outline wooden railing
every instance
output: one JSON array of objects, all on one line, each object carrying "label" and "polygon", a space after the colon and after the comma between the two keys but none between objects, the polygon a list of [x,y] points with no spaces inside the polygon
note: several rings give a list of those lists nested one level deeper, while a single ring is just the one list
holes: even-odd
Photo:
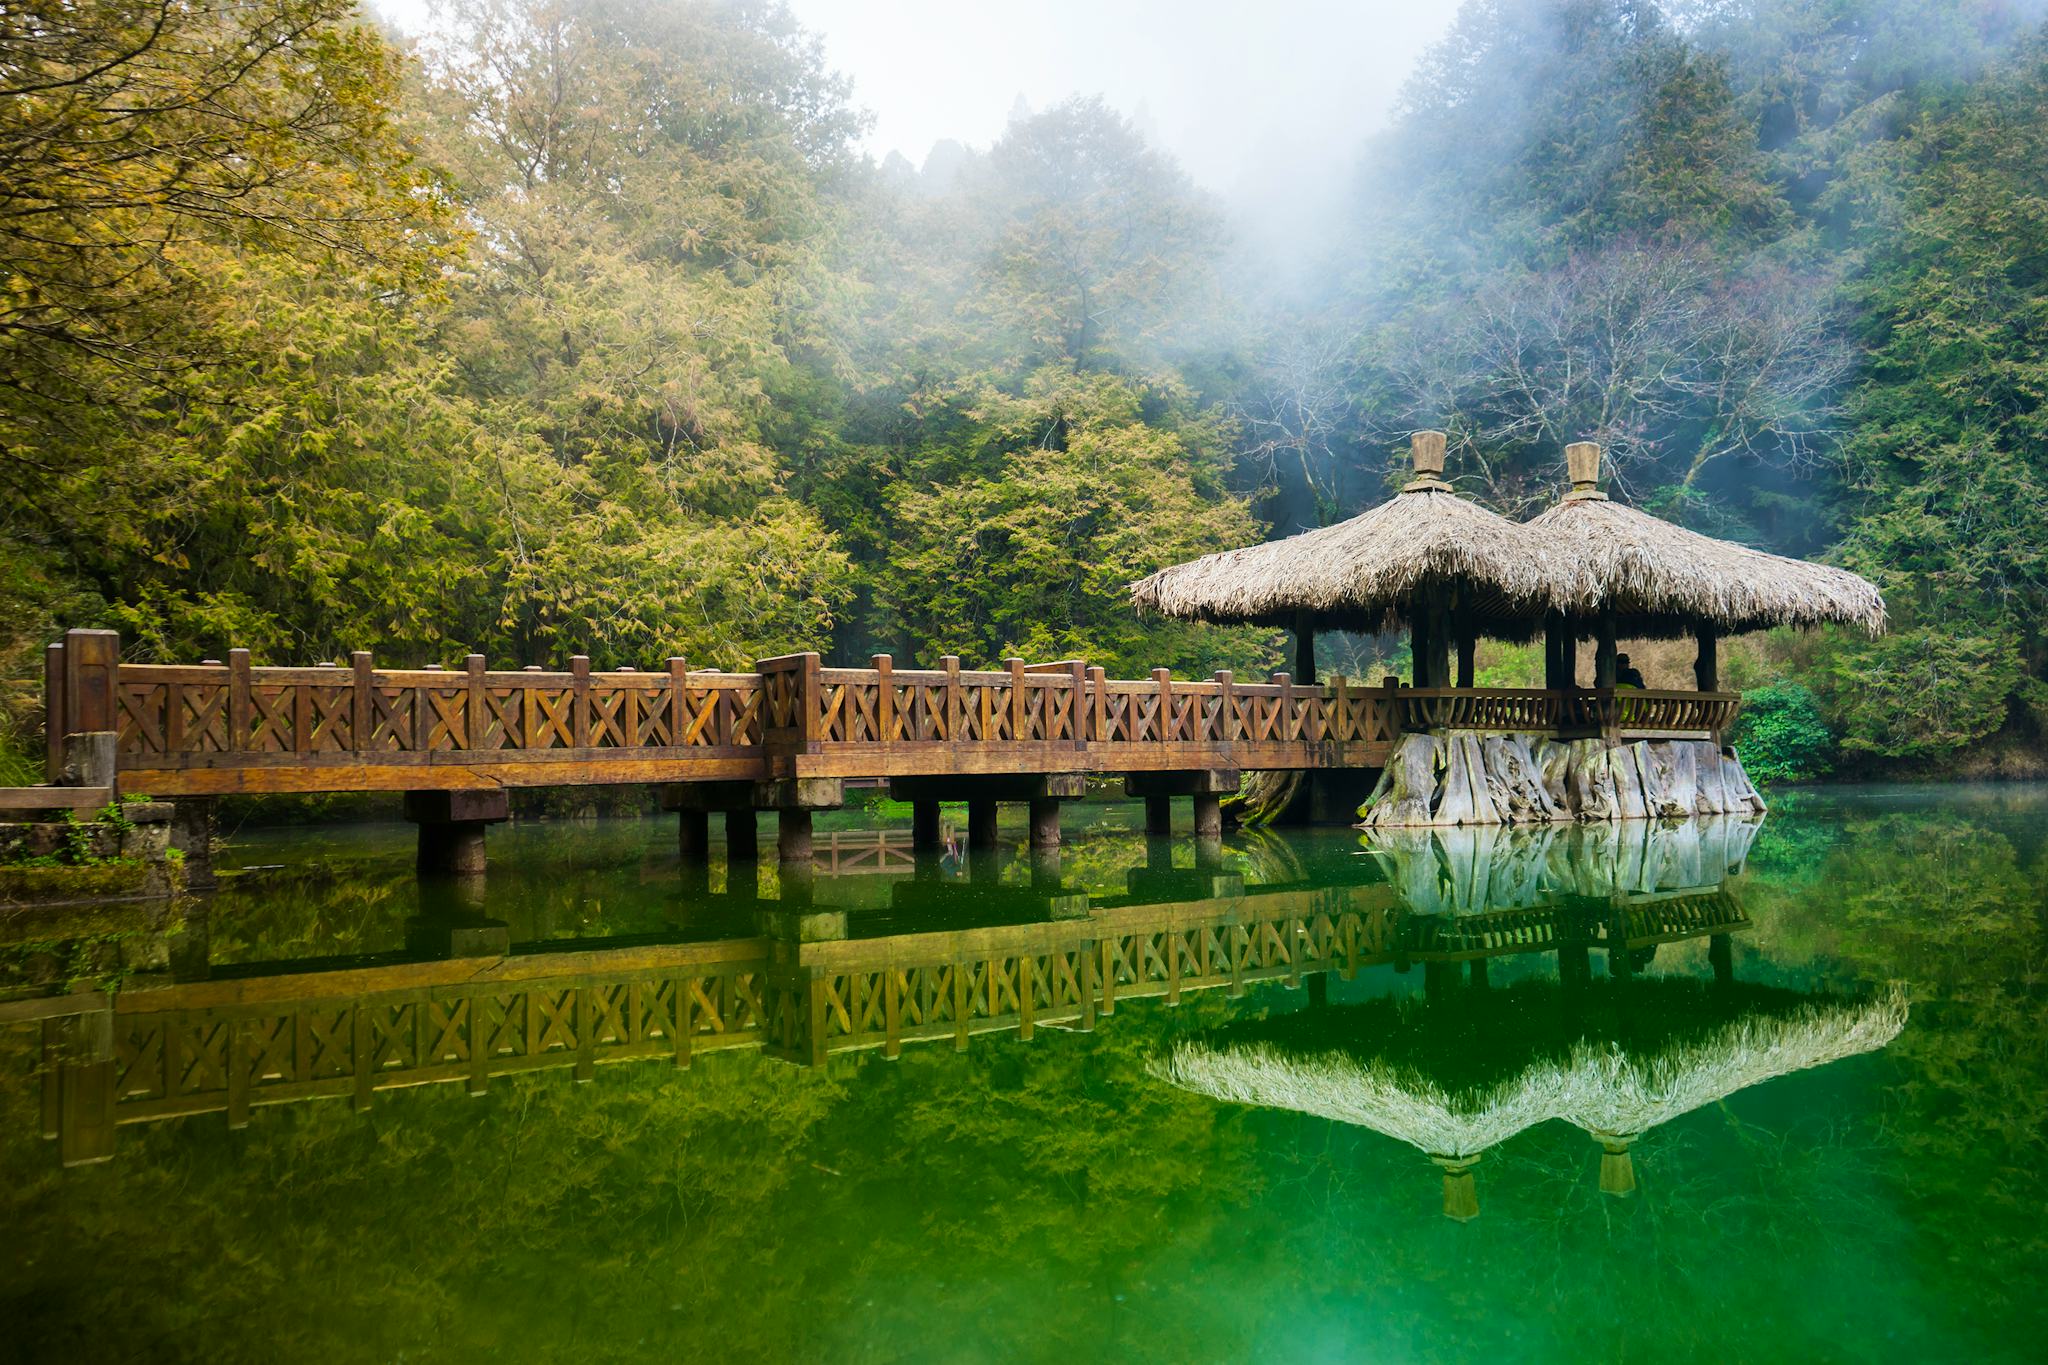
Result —
[{"label": "wooden railing", "polygon": [[691,669],[677,657],[656,671],[593,671],[580,655],[564,670],[494,671],[476,654],[459,668],[381,669],[362,651],[346,666],[256,667],[245,650],[195,665],[123,664],[111,632],[74,632],[48,652],[51,781],[58,781],[63,734],[114,731],[126,789],[164,795],[847,777],[1226,769],[1301,769],[1379,766],[1402,731],[1461,727],[1569,734],[1720,734],[1740,703],[1734,694],[1599,690],[1365,688],[1341,679],[1324,686],[1297,686],[1287,674],[1248,684],[1223,671],[1201,681],[1177,681],[1161,668],[1144,680],[1117,680],[1079,660],[969,671],[949,656],[934,670],[899,669],[884,655],[867,668],[824,668],[816,653],[769,658],[750,674]]},{"label": "wooden railing", "polygon": [[1732,723],[1740,707],[1740,694],[1622,688],[1561,690],[1485,688],[1403,689],[1396,691],[1403,730],[1459,728],[1548,733],[1562,735],[1697,735],[1717,737]]}]

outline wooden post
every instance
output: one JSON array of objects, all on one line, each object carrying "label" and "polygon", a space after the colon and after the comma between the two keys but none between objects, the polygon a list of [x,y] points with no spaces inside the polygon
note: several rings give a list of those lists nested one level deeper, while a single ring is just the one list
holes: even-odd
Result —
[{"label": "wooden post", "polygon": [[946,677],[944,691],[945,721],[943,738],[949,741],[955,741],[959,738],[961,713],[959,676],[960,670],[959,656],[947,655],[942,657],[941,665]]},{"label": "wooden post", "polygon": [[1071,663],[1069,683],[1071,689],[1069,713],[1074,747],[1078,750],[1085,750],[1088,745],[1087,719],[1087,666],[1078,659]]},{"label": "wooden post", "polygon": [[1219,710],[1218,741],[1226,743],[1231,742],[1238,738],[1233,694],[1233,684],[1234,676],[1232,670],[1217,670],[1214,676],[1219,695]]},{"label": "wooden post", "polygon": [[1275,738],[1285,740],[1296,738],[1295,729],[1295,699],[1292,675],[1283,672],[1273,675],[1273,681],[1281,690],[1279,721]]},{"label": "wooden post", "polygon": [[1595,665],[1595,687],[1611,690],[1616,684],[1616,619],[1612,610],[1603,610],[1599,615]]},{"label": "wooden post", "polygon": [[1313,684],[1317,680],[1315,650],[1316,616],[1312,611],[1304,610],[1297,613],[1294,630],[1295,638],[1295,661],[1294,676],[1304,684]]},{"label": "wooden post", "polygon": [[487,667],[485,655],[471,652],[465,659],[466,685],[463,746],[472,751],[484,749],[489,727],[484,675]]},{"label": "wooden post", "polygon": [[66,633],[63,652],[66,733],[90,733],[118,729],[117,675],[120,652],[119,633],[109,630],[71,630]]},{"label": "wooden post", "polygon": [[877,742],[888,744],[894,741],[894,720],[895,698],[893,688],[893,660],[890,654],[875,654],[870,662],[877,675],[876,723],[878,734],[874,737]]},{"label": "wooden post", "polygon": [[1195,836],[1199,841],[1211,841],[1220,839],[1222,831],[1220,804],[1220,796],[1212,793],[1196,793],[1192,798]]},{"label": "wooden post", "polygon": [[669,742],[671,746],[682,746],[687,730],[687,696],[688,672],[686,659],[681,656],[670,656],[667,661],[669,680]]},{"label": "wooden post", "polygon": [[1164,668],[1154,668],[1151,673],[1157,696],[1155,716],[1155,740],[1163,745],[1168,742],[1172,713],[1172,691],[1170,671]]},{"label": "wooden post", "polygon": [[248,650],[238,648],[229,650],[228,663],[230,671],[228,748],[231,753],[248,749],[251,741],[250,654]]},{"label": "wooden post", "polygon": [[372,655],[370,651],[354,651],[350,657],[353,675],[351,717],[351,749],[358,752],[369,750],[374,729],[373,679]]},{"label": "wooden post", "polygon": [[813,651],[803,656],[800,675],[801,685],[799,696],[802,720],[803,751],[807,753],[819,753],[823,732],[823,710],[824,700],[821,673],[821,656]]},{"label": "wooden post", "polygon": [[[59,642],[46,646],[45,659],[45,689],[46,783],[56,784],[60,781],[63,767],[63,739],[67,731],[66,711],[64,694],[65,674],[65,646]],[[182,705],[174,694],[170,700],[172,706]]]},{"label": "wooden post", "polygon": [[1091,743],[1106,740],[1106,672],[1101,666],[1091,666],[1088,671],[1090,694],[1091,727],[1090,736]]},{"label": "wooden post", "polygon": [[1411,632],[1411,685],[1419,689],[1432,686],[1428,673],[1431,649],[1430,636],[1432,624],[1429,593],[1424,589],[1418,589],[1413,596],[1410,608]]},{"label": "wooden post", "polygon": [[571,658],[572,690],[572,744],[577,748],[588,748],[590,741],[591,704],[589,694],[590,661],[587,656],[579,654]]},{"label": "wooden post", "polygon": [[1027,739],[1028,714],[1025,666],[1023,658],[1011,657],[1005,660],[1005,666],[1010,678],[1011,704],[1010,734],[1013,741],[1021,742]]},{"label": "wooden post", "polygon": [[1695,629],[1698,650],[1694,668],[1697,690],[1704,692],[1719,691],[1717,650],[1718,634],[1714,627],[1702,624]]}]

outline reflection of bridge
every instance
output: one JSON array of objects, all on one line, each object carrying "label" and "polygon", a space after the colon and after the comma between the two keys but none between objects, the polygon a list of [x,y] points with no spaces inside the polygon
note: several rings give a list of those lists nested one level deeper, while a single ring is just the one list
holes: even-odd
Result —
[{"label": "reflection of bridge", "polygon": [[[1439,918],[1406,914],[1385,885],[1244,890],[1222,878],[1225,896],[1098,908],[1068,919],[856,940],[805,942],[803,931],[718,941],[536,950],[447,960],[333,964],[290,963],[107,996],[84,994],[0,1004],[0,1017],[43,1022],[43,1125],[70,1163],[108,1158],[116,1125],[222,1110],[239,1127],[254,1106],[343,1097],[365,1108],[379,1089],[457,1081],[480,1093],[498,1076],[565,1067],[586,1080],[600,1062],[661,1059],[686,1068],[698,1053],[745,1047],[811,1066],[840,1051],[875,1048],[893,1057],[905,1042],[949,1039],[960,1049],[977,1033],[1014,1032],[1026,1040],[1042,1025],[1087,1030],[1124,1000],[1223,988],[1234,994],[1259,981],[1317,984],[1326,972],[1348,978],[1364,967],[1424,962],[1432,990],[1443,984],[1448,964],[1516,954],[1623,946],[1634,951],[1677,937],[1724,936],[1748,923],[1728,898],[1619,919],[1569,907],[1462,918],[1454,934]],[[1630,954],[1609,952],[1618,972]]]}]

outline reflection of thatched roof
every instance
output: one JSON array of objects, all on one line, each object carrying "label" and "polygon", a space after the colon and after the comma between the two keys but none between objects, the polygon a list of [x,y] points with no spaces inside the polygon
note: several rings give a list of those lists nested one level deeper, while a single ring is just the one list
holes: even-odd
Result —
[{"label": "reflection of thatched roof", "polygon": [[1590,607],[1611,606],[1622,638],[1653,638],[1686,634],[1698,623],[1730,635],[1777,626],[1852,625],[1877,635],[1885,626],[1885,606],[1877,587],[1850,571],[1771,554],[1699,534],[1611,500],[1593,489],[1598,467],[1598,449],[1583,444],[1572,449],[1574,492],[1526,524],[1526,529],[1551,550],[1574,598]]},{"label": "reflection of thatched roof", "polygon": [[[1469,594],[1466,609],[1488,625],[1488,633],[1527,633],[1560,587],[1550,553],[1521,526],[1460,497],[1431,475],[1421,438],[1417,436],[1417,479],[1392,499],[1344,522],[1272,542],[1214,554],[1161,570],[1131,586],[1132,603],[1138,610],[1216,622],[1293,626],[1299,611],[1314,611],[1326,625],[1375,630],[1408,616],[1413,593],[1426,583],[1463,584]],[[1441,468],[1440,435],[1433,460]]]},{"label": "reflection of thatched roof", "polygon": [[1448,1091],[1413,1072],[1378,1059],[1337,1052],[1297,1055],[1265,1043],[1215,1048],[1197,1042],[1180,1045],[1161,1069],[1161,1075],[1178,1087],[1224,1101],[1287,1109],[1377,1131],[1407,1143],[1434,1157],[1472,1157],[1556,1113],[1556,1096],[1517,1079],[1477,1091]]},{"label": "reflection of thatched roof", "polygon": [[1749,1015],[1734,1020],[1712,1033],[1653,1053],[1632,1055],[1616,1043],[1581,1045],[1557,1072],[1551,1088],[1558,1098],[1557,1116],[1600,1136],[1628,1137],[1764,1081],[1884,1047],[1902,1031],[1908,1013],[1904,991],[1896,986],[1872,1001],[1815,1001],[1788,1015]]}]

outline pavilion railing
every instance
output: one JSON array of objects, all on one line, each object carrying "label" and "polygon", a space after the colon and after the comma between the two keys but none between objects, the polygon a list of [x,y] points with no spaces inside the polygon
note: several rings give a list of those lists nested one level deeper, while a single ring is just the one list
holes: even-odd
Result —
[{"label": "pavilion railing", "polygon": [[1524,731],[1563,734],[1705,734],[1717,737],[1732,724],[1740,707],[1740,694],[1730,693],[1622,688],[1554,690],[1542,689],[1472,688],[1404,689],[1397,691],[1402,729],[1409,731],[1454,728]]}]

